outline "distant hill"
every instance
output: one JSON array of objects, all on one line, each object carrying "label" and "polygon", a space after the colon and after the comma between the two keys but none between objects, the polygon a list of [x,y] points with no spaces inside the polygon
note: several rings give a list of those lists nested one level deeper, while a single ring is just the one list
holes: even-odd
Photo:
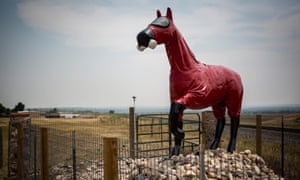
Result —
[{"label": "distant hill", "polygon": [[265,114],[271,114],[275,113],[282,114],[295,113],[299,113],[300,111],[300,105],[274,105],[272,106],[256,106],[248,107],[244,107],[243,106],[242,113],[247,114],[254,114],[258,113]]},{"label": "distant hill", "polygon": [[[246,106],[242,108],[242,113],[245,114],[258,114],[256,113],[265,114],[271,114],[276,113],[281,114],[296,113],[300,113],[300,104],[298,105],[283,105],[261,106]],[[96,113],[108,113],[111,111],[115,111],[113,112],[117,114],[120,113],[128,113],[129,111],[129,107],[97,107],[57,107],[58,111],[63,112],[83,112]],[[136,109],[136,113],[140,114],[163,113],[168,113],[169,111],[169,107],[141,107],[137,106]],[[29,110],[40,111],[48,111],[53,108],[33,108]],[[211,108],[205,108],[207,109],[197,110],[188,110],[185,112],[193,112],[198,113],[202,111],[209,110],[211,110]]]}]

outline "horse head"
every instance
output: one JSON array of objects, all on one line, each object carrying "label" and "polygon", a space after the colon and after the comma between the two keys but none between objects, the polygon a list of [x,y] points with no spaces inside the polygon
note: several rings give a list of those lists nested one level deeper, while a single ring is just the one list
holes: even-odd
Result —
[{"label": "horse head", "polygon": [[157,12],[157,18],[149,24],[147,28],[140,32],[137,36],[137,41],[138,45],[137,46],[138,50],[142,51],[148,47],[152,49],[154,49],[155,48],[157,44],[167,43],[172,37],[173,33],[177,30],[173,22],[172,12],[170,8],[167,8],[167,11],[166,16],[162,16],[160,11],[158,9]]}]

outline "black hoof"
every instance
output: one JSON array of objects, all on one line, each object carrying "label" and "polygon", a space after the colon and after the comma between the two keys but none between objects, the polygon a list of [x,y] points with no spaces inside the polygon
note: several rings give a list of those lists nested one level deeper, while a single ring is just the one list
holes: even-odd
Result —
[{"label": "black hoof", "polygon": [[230,142],[227,149],[228,152],[233,153],[234,150],[235,152],[236,148],[236,144],[235,140],[234,140],[230,141]]},{"label": "black hoof", "polygon": [[218,148],[219,142],[220,140],[215,139],[210,146],[210,149],[214,150]]},{"label": "black hoof", "polygon": [[180,146],[176,146],[171,149],[171,152],[170,156],[174,156],[174,155],[178,156],[180,153]]}]

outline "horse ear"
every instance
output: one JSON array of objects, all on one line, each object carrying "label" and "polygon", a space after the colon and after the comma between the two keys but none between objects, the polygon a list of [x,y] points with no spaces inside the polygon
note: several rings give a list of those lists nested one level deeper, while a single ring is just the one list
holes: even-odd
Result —
[{"label": "horse ear", "polygon": [[161,13],[158,9],[156,13],[157,13],[157,18],[160,17],[161,17]]},{"label": "horse ear", "polygon": [[167,15],[166,15],[169,19],[173,20],[172,13],[172,11],[170,7],[168,7],[167,10]]}]

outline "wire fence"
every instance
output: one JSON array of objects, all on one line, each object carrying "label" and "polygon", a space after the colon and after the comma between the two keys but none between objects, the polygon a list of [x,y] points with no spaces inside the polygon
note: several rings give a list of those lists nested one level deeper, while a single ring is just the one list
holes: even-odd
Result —
[{"label": "wire fence", "polygon": [[[24,154],[24,161],[22,165],[26,172],[21,177],[25,179],[40,179],[42,175],[42,156],[48,156],[48,163],[47,161],[49,175],[49,179],[104,179],[104,171],[103,136],[91,136],[87,134],[77,133],[75,130],[71,131],[64,131],[55,129],[47,128],[47,135],[48,139],[47,146],[48,153],[47,154],[40,152],[42,151],[40,145],[41,144],[40,128],[36,126],[32,126],[30,132],[31,139],[27,139],[25,147],[29,146]],[[117,153],[118,159],[128,158],[128,139],[118,139],[118,151]],[[10,173],[8,176],[13,179],[13,178],[20,179],[17,173]],[[119,179],[123,178],[124,174],[119,168]],[[11,161],[9,163],[9,167],[13,166],[18,163]],[[9,170],[13,172],[21,170],[17,168],[13,171]]]},{"label": "wire fence", "polygon": [[[298,112],[297,114],[289,114],[284,115],[280,114],[265,114],[261,115],[261,129],[259,130],[255,123],[253,126],[253,122],[257,121],[257,115],[253,114],[242,114],[241,119],[242,123],[238,131],[237,152],[242,151],[248,148],[252,152],[256,153],[263,157],[267,165],[278,174],[287,179],[298,179],[300,176],[300,168],[295,164],[300,164],[300,157],[299,153],[300,147],[299,140],[300,142],[300,123],[296,121],[300,116]],[[228,141],[230,133],[230,124],[226,124],[223,134],[223,138],[220,145],[222,148],[226,148]],[[261,141],[258,145],[256,141]]]},{"label": "wire fence", "polygon": [[[230,124],[225,126],[220,147],[225,149],[219,149],[215,151],[205,150],[201,161],[201,151],[199,147],[201,138],[201,121],[198,114],[186,114],[184,127],[187,136],[180,157],[169,157],[170,149],[170,135],[168,131],[167,115],[162,114],[156,115],[151,115],[143,115],[136,117],[134,149],[130,145],[128,116],[111,118],[111,114],[105,117],[94,115],[88,118],[63,119],[59,118],[46,118],[42,116],[27,118],[22,117],[15,121],[10,121],[10,130],[9,141],[15,144],[9,144],[8,157],[15,157],[15,161],[8,159],[8,169],[7,176],[11,179],[21,177],[25,179],[40,179],[43,174],[43,154],[41,128],[47,128],[47,165],[50,179],[104,179],[105,169],[104,156],[104,138],[108,136],[117,137],[116,153],[117,163],[117,179],[157,179],[187,177],[198,179],[203,175],[209,178],[216,179],[233,177],[237,179],[254,178],[262,179],[266,178],[273,179],[279,178],[278,174],[288,179],[298,179],[300,176],[299,171],[300,157],[299,153],[300,145],[299,141],[300,137],[299,131],[291,127],[297,125],[299,114],[287,115],[261,115],[261,149],[259,154],[257,146],[257,127],[253,122],[257,121],[257,116],[252,114],[242,114],[241,119],[242,123],[239,129],[237,147],[237,153],[229,154],[225,151],[230,133]],[[213,133],[215,126],[215,121],[210,111],[205,116],[205,121],[210,122],[205,132],[208,137]],[[20,156],[18,148],[22,143],[23,149]],[[281,127],[274,122],[283,122]],[[21,160],[24,166],[19,166]],[[204,171],[200,171],[203,164]],[[21,131],[22,127],[24,131],[22,135]],[[5,150],[2,144],[1,149]],[[22,175],[18,174],[21,170]],[[205,139],[210,142],[209,138]]]},{"label": "wire fence", "polygon": [[[104,166],[103,137],[101,135],[91,136],[89,134],[81,133],[76,132],[75,130],[67,132],[63,132],[56,130],[49,130],[49,157],[51,157],[49,163],[50,179],[104,179]],[[118,159],[127,158],[128,156],[128,140],[119,138],[117,144],[117,153]],[[119,168],[119,180],[125,175]]]}]

